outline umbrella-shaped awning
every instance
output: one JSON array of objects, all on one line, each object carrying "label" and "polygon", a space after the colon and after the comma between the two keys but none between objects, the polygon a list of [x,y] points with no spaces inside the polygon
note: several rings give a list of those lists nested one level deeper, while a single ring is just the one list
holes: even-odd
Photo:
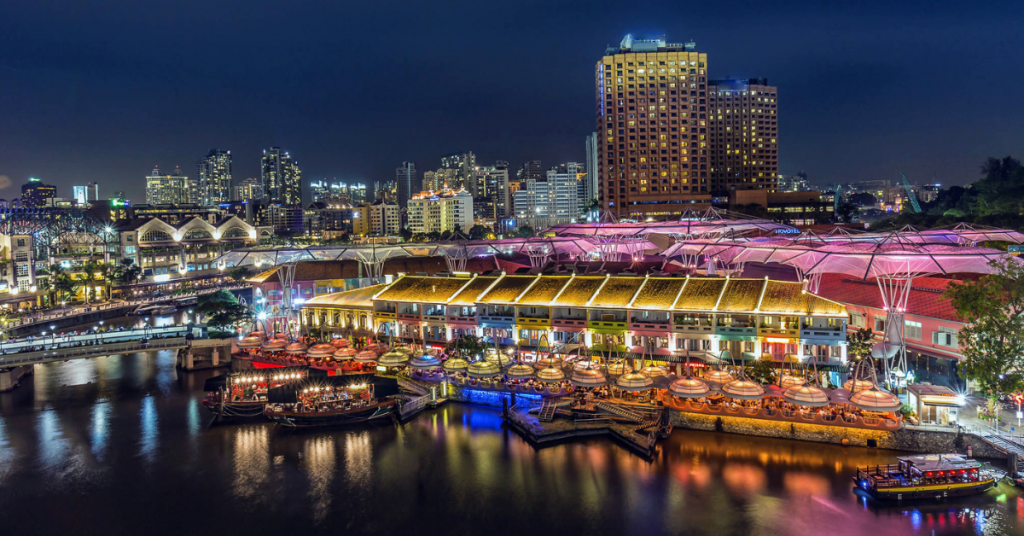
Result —
[{"label": "umbrella-shaped awning", "polygon": [[441,361],[437,357],[430,354],[425,354],[413,358],[409,361],[409,365],[413,368],[418,369],[432,369],[441,367],[442,365]]},{"label": "umbrella-shaped awning", "polygon": [[757,400],[763,398],[765,394],[763,387],[758,383],[745,379],[736,379],[723,385],[721,389],[722,393],[734,399],[741,400]]},{"label": "umbrella-shaped awning", "polygon": [[667,371],[666,367],[657,365],[649,365],[642,368],[640,372],[647,375],[651,377],[657,377],[666,375],[668,371]]},{"label": "umbrella-shaped awning", "polygon": [[698,378],[688,377],[684,377],[676,380],[671,383],[668,390],[671,395],[682,398],[698,398],[706,396],[710,393],[710,389],[706,383]]},{"label": "umbrella-shaped awning", "polygon": [[781,375],[780,380],[780,387],[784,390],[789,389],[793,387],[798,387],[806,383],[805,379],[801,376],[797,376],[786,373]]},{"label": "umbrella-shaped awning", "polygon": [[709,387],[715,390],[720,390],[723,385],[734,380],[733,376],[724,370],[715,370],[704,373],[703,380],[708,383]]},{"label": "umbrella-shaped awning", "polygon": [[574,370],[570,377],[570,381],[574,386],[584,388],[601,386],[607,384],[607,377],[598,368],[586,368],[578,370]]},{"label": "umbrella-shaped awning", "polygon": [[543,368],[554,367],[559,368],[563,366],[563,360],[558,357],[545,357],[537,360],[536,365],[538,369]]},{"label": "umbrella-shaped awning", "polygon": [[293,342],[295,343],[288,344],[286,348],[286,352],[294,355],[298,355],[306,353],[308,348],[307,345],[300,342]]},{"label": "umbrella-shaped awning", "polygon": [[337,348],[345,348],[349,346],[349,340],[342,338],[332,340],[330,344]]},{"label": "umbrella-shaped awning", "polygon": [[377,360],[377,353],[371,351],[365,350],[357,353],[354,358],[355,361],[364,363],[368,362],[372,362]]},{"label": "umbrella-shaped awning", "polygon": [[864,380],[860,379],[855,380],[852,378],[843,383],[843,389],[852,392],[867,390],[876,387],[874,383],[868,380]]},{"label": "umbrella-shaped awning", "polygon": [[619,376],[615,381],[615,387],[622,390],[633,391],[644,391],[653,388],[653,379],[649,376],[640,372],[631,372]]},{"label": "umbrella-shaped awning", "polygon": [[410,361],[410,356],[406,353],[398,351],[391,351],[384,354],[377,359],[378,365],[383,366],[392,367],[403,366]]},{"label": "umbrella-shaped awning", "polygon": [[531,377],[534,375],[535,371],[533,367],[524,363],[520,363],[510,367],[505,373],[509,377],[518,379]]},{"label": "umbrella-shaped awning", "polygon": [[281,339],[273,339],[262,344],[262,348],[263,350],[272,352],[285,350],[288,345],[288,341]]},{"label": "umbrella-shaped awning", "polygon": [[809,407],[823,407],[829,404],[830,400],[826,392],[820,388],[812,385],[801,385],[788,388],[784,393],[784,398],[787,402],[798,405]]},{"label": "umbrella-shaped awning", "polygon": [[539,381],[548,383],[561,381],[566,379],[565,373],[560,368],[554,367],[548,367],[537,370],[536,377]]},{"label": "umbrella-shaped awning", "polygon": [[876,387],[870,389],[856,392],[850,396],[849,403],[865,411],[884,412],[898,411],[902,405],[901,401],[893,394],[887,391],[882,390]]},{"label": "umbrella-shaped awning", "polygon": [[496,362],[484,360],[481,360],[470,363],[467,369],[468,374],[473,377],[482,378],[490,377],[500,373],[500,368]]},{"label": "umbrella-shaped awning", "polygon": [[333,357],[339,360],[347,360],[352,359],[356,356],[358,352],[354,349],[350,348],[339,348],[334,352]]},{"label": "umbrella-shaped awning", "polygon": [[251,336],[252,335],[245,337],[236,343],[237,346],[242,349],[248,349],[259,348],[263,343],[262,338]]},{"label": "umbrella-shaped awning", "polygon": [[309,348],[308,353],[310,357],[318,358],[334,356],[333,355],[337,349],[331,344],[317,344]]},{"label": "umbrella-shaped awning", "polygon": [[619,376],[633,371],[632,367],[628,365],[625,361],[619,360],[607,365],[606,369],[608,374],[612,376]]},{"label": "umbrella-shaped awning", "polygon": [[454,358],[446,360],[443,364],[442,367],[445,371],[452,372],[462,371],[468,369],[469,363],[465,359],[461,358]]}]

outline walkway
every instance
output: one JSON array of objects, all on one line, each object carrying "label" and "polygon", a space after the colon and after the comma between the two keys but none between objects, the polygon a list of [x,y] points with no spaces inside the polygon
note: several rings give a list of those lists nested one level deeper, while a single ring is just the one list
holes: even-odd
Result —
[{"label": "walkway", "polygon": [[31,365],[74,359],[90,358],[129,353],[170,349],[177,349],[187,347],[188,341],[183,337],[177,337],[143,342],[142,340],[136,341],[76,347],[67,347],[41,351],[19,353],[0,357],[0,368]]},{"label": "walkway", "polygon": [[199,296],[216,292],[222,289],[229,290],[237,290],[251,288],[247,282],[242,284],[221,286],[202,289],[181,294],[151,298],[136,299],[125,301],[105,303],[96,305],[70,307],[66,309],[55,310],[44,313],[27,313],[18,320],[7,325],[6,329],[25,327],[40,324],[44,325],[50,322],[87,314],[113,309],[130,308]]}]

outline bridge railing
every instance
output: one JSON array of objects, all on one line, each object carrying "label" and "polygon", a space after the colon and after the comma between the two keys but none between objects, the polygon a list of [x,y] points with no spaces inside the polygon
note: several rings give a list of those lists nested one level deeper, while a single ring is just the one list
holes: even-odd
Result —
[{"label": "bridge railing", "polygon": [[178,338],[158,339],[144,344],[140,341],[80,347],[74,347],[34,352],[27,352],[6,356],[0,356],[0,367],[16,366],[49,362],[54,361],[111,355],[143,351],[149,351],[173,348],[181,348],[187,346],[187,340],[183,336]]},{"label": "bridge railing", "polygon": [[0,354],[8,354],[20,352],[27,348],[42,347],[55,350],[60,348],[71,347],[82,344],[94,344],[99,341],[103,341],[123,339],[135,339],[159,337],[164,337],[172,335],[184,335],[188,331],[188,326],[168,326],[156,328],[152,327],[115,331],[77,335],[49,336],[34,337],[31,342],[25,338],[16,342],[0,342]]}]

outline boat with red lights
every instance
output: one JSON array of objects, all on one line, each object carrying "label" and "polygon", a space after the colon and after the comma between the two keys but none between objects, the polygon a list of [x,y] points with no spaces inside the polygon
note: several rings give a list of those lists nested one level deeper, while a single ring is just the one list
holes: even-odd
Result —
[{"label": "boat with red lights", "polygon": [[271,391],[264,415],[282,426],[293,428],[303,428],[348,425],[362,423],[391,416],[397,407],[398,384],[396,379],[365,374],[361,375],[330,376],[287,385]]},{"label": "boat with red lights", "polygon": [[980,462],[961,454],[930,454],[898,457],[898,463],[871,467],[858,468],[854,481],[857,488],[879,500],[893,500],[897,501],[927,499],[941,500],[950,497],[960,497],[980,494],[993,487],[996,482],[995,476],[983,470]]},{"label": "boat with red lights", "polygon": [[[227,418],[253,418],[262,416],[267,402],[269,390],[294,382],[305,380],[310,376],[310,369],[306,367],[286,367],[269,370],[260,369],[218,376],[208,379],[205,384],[205,389],[208,393],[203,401],[203,405],[220,420]],[[314,374],[323,374],[319,370]]]}]

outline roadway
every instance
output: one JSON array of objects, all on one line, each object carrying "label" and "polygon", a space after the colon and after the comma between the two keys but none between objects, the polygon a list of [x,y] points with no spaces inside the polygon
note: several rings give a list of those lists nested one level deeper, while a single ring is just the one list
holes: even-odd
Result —
[{"label": "roadway", "polygon": [[170,326],[159,328],[148,328],[106,332],[83,335],[70,335],[54,337],[42,337],[10,343],[0,344],[0,368],[37,364],[72,359],[96,357],[100,356],[185,347],[187,343],[186,335],[188,328],[184,326]]}]

